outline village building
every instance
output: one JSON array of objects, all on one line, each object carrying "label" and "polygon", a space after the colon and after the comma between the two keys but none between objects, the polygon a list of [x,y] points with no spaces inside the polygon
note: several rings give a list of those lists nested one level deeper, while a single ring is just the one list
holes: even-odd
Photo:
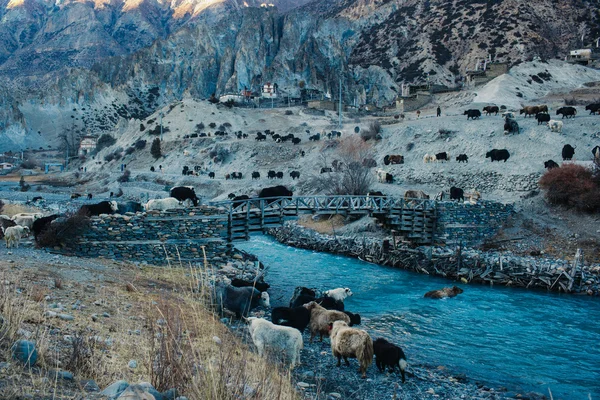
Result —
[{"label": "village building", "polygon": [[278,87],[276,83],[272,83],[268,82],[263,85],[262,90],[261,96],[264,98],[277,98],[278,96]]},{"label": "village building", "polygon": [[97,136],[91,135],[86,135],[88,136],[83,136],[80,142],[79,151],[79,155],[85,155],[95,150],[96,148],[98,139]]},{"label": "village building", "polygon": [[10,163],[2,162],[4,163],[0,163],[0,170],[4,171],[8,170],[12,170],[14,167],[14,165]]}]

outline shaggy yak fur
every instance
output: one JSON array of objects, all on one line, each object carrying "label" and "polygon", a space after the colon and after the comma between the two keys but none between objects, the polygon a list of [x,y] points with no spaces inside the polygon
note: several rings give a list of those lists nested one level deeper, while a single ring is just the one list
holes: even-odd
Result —
[{"label": "shaggy yak fur", "polygon": [[343,312],[335,310],[328,310],[317,304],[317,303],[313,301],[303,306],[311,312],[309,327],[311,335],[310,340],[311,344],[316,334],[319,334],[321,342],[324,334],[329,335],[330,327],[329,329],[329,324],[339,320],[350,324],[350,318]]},{"label": "shaggy yak fur", "polygon": [[348,358],[357,358],[360,365],[360,371],[362,378],[366,378],[366,371],[372,363],[374,354],[373,341],[367,332],[354,328],[350,328],[346,322],[342,321],[336,321],[329,324],[331,345],[332,352],[333,356],[337,358],[337,365],[339,368],[342,356],[347,365],[349,365]]},{"label": "shaggy yak fur", "polygon": [[296,329],[291,327],[276,325],[262,318],[250,317],[246,319],[249,323],[249,329],[253,342],[257,348],[259,356],[263,356],[266,351],[272,351],[276,354],[284,353],[287,357],[290,363],[290,367],[293,368],[300,363],[300,354],[303,347],[303,343],[302,334]]},{"label": "shaggy yak fur", "polygon": [[400,370],[403,384],[405,381],[405,371],[407,366],[405,354],[401,348],[393,344],[382,338],[378,338],[373,342],[376,366],[380,371],[384,373],[385,367],[389,367],[393,372],[396,366],[398,366]]},{"label": "shaggy yak fur", "polygon": [[451,287],[453,288],[446,287],[440,290],[436,290],[428,292],[423,296],[426,298],[439,299],[448,297],[448,298],[457,296],[458,294],[463,293],[462,289],[456,286]]}]

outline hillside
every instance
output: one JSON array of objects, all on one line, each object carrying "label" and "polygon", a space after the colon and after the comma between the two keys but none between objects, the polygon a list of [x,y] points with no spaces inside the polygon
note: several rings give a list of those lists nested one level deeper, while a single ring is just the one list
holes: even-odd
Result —
[{"label": "hillside", "polygon": [[[600,120],[597,115],[588,115],[580,105],[576,119],[564,120],[563,134],[551,133],[545,125],[540,125],[532,118],[516,117],[522,129],[521,135],[504,135],[502,116],[482,116],[480,120],[468,121],[461,111],[468,108],[480,108],[490,103],[507,106],[509,110],[518,110],[521,104],[548,103],[553,116],[556,109],[564,104],[563,98],[556,98],[556,93],[567,93],[587,82],[600,81],[600,71],[558,62],[531,62],[522,64],[506,75],[497,78],[475,92],[439,96],[429,109],[424,109],[419,120],[414,113],[408,113],[403,122],[383,117],[382,141],[372,143],[371,152],[379,167],[383,167],[395,176],[395,185],[376,184],[376,189],[392,194],[403,194],[404,190],[417,187],[433,194],[447,189],[454,184],[470,189],[475,188],[498,199],[513,200],[535,188],[538,177],[544,171],[543,162],[549,159],[560,161],[562,146],[568,143],[577,147],[576,158],[578,162],[591,163],[591,149],[598,144]],[[304,185],[309,176],[318,174],[321,167],[327,167],[337,157],[335,140],[308,141],[308,136],[324,131],[337,130],[337,115],[328,112],[325,116],[313,115],[303,108],[253,110],[232,108],[187,98],[164,108],[163,126],[167,128],[162,146],[164,158],[153,160],[149,152],[150,143],[156,136],[147,132],[159,132],[158,112],[142,120],[133,120],[121,124],[115,134],[118,142],[84,164],[89,173],[105,174],[111,171],[117,174],[121,163],[127,164],[129,169],[148,180],[163,179],[175,184],[190,183],[201,185],[209,198],[226,196],[230,192],[251,195],[270,182],[263,178],[270,169],[285,172],[284,184],[294,186],[299,192],[310,193],[310,189]],[[302,144],[274,143],[271,138],[264,142],[254,141],[255,133],[267,129],[283,135],[291,133],[302,139]],[[342,138],[354,134],[354,128],[367,129],[374,117],[345,115]],[[118,148],[126,149],[140,139],[147,140],[147,148],[125,156],[117,162],[105,162],[104,157]],[[507,148],[512,155],[506,164],[491,163],[484,153],[493,148]],[[182,166],[200,166],[203,172],[214,171],[218,179],[212,180],[205,175],[183,178],[181,174]],[[225,189],[225,174],[241,171],[249,178],[252,171],[261,172],[262,180],[227,181]],[[433,154],[448,151],[453,159],[448,163],[422,163],[425,153]],[[195,132],[213,133],[220,128],[231,132],[227,137],[183,138]],[[386,154],[403,154],[405,164],[384,167],[382,161]],[[228,154],[224,162],[213,162],[210,152],[223,148]],[[528,78],[543,72],[554,78],[542,85]],[[301,180],[293,182],[288,175],[293,169],[301,172]],[[163,176],[149,173],[150,167],[164,166]],[[468,155],[469,163],[456,163],[455,157],[463,153]],[[231,133],[240,131],[250,135],[247,139],[238,139]],[[434,117],[436,104],[441,104],[443,117]],[[442,129],[451,130],[450,134],[439,134]]]},{"label": "hillside", "polygon": [[120,118],[143,119],[168,104],[188,96],[197,100],[216,94],[236,92],[245,87],[258,92],[264,82],[277,82],[282,91],[293,96],[300,96],[298,84],[303,80],[308,88],[336,95],[339,78],[343,81],[345,101],[349,103],[386,105],[396,97],[402,82],[426,82],[454,86],[478,58],[488,57],[514,65],[538,56],[543,59],[562,58],[569,49],[581,46],[581,36],[586,44],[599,35],[598,12],[593,1],[560,2],[557,6],[548,0],[526,3],[507,0],[488,2],[461,1],[449,2],[419,0],[311,2],[274,1],[275,7],[258,7],[258,2],[241,7],[231,1],[159,2],[149,0],[142,2],[55,2],[40,0],[4,0],[0,5],[0,83],[0,131],[9,135],[0,142],[0,151],[59,145],[58,135],[67,130],[82,134],[114,130]]}]

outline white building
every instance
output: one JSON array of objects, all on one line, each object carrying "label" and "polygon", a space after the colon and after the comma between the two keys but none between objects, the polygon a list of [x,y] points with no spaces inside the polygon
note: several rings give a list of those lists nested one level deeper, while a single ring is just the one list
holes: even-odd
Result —
[{"label": "white building", "polygon": [[0,170],[10,170],[14,168],[14,166],[13,164],[4,162],[5,163],[0,163]]},{"label": "white building", "polygon": [[80,156],[81,155],[85,155],[91,152],[96,149],[98,138],[95,136],[83,136],[80,142],[79,151]]},{"label": "white building", "polygon": [[263,98],[277,98],[278,90],[277,84],[273,84],[269,82],[268,82],[263,85],[262,92],[261,94]]}]

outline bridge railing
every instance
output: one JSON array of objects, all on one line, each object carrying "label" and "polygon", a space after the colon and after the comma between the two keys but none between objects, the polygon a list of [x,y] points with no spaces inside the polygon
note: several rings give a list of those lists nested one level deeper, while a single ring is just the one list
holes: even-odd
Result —
[{"label": "bridge railing", "polygon": [[387,196],[295,196],[291,197],[254,198],[243,200],[231,200],[211,202],[210,205],[226,208],[230,214],[239,214],[254,211],[270,212],[277,211],[320,211],[343,212],[353,211],[358,212],[363,211],[372,213],[381,212],[387,212],[396,209],[410,208],[415,209],[429,209],[435,207],[437,201],[426,199],[407,199],[399,197]]}]

